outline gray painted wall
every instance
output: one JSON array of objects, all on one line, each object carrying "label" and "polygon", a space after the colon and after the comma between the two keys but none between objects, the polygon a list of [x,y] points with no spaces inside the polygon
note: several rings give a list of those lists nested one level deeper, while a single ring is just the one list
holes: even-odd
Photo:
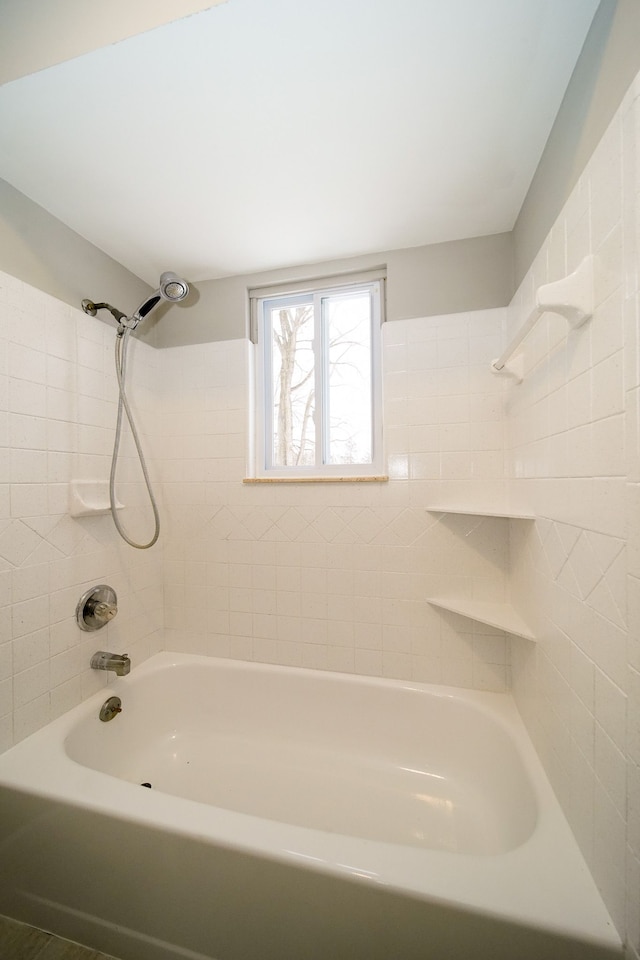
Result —
[{"label": "gray painted wall", "polygon": [[502,234],[487,237],[385,252],[359,257],[300,266],[288,269],[201,282],[195,285],[180,314],[172,313],[171,319],[156,325],[156,345],[163,347],[245,337],[248,331],[248,289],[308,279],[330,277],[387,266],[387,320],[394,320],[502,306],[508,303],[513,293],[511,234]]},{"label": "gray painted wall", "polygon": [[7,183],[0,179],[0,269],[78,308],[83,298],[110,302],[127,313],[134,311],[151,290],[147,284]]},{"label": "gray painted wall", "polygon": [[[492,236],[382,253],[261,273],[195,283],[186,302],[170,307],[159,306],[150,319],[138,327],[137,335],[159,347],[240,338],[247,335],[247,290],[252,287],[313,277],[321,278],[381,266],[387,266],[387,319],[399,319],[500,306],[508,303],[512,295],[512,255],[510,234]],[[147,284],[4,181],[0,181],[0,269],[76,307],[83,298],[109,302],[125,312],[133,312],[152,290]],[[108,312],[98,316],[111,324]]]},{"label": "gray painted wall", "polygon": [[1,0],[2,29],[0,33],[0,84],[46,68],[169,22],[208,8],[225,0],[134,0],[109,0],[108,4],[89,4],[84,0],[34,0]]},{"label": "gray painted wall", "polygon": [[517,285],[525,274],[633,80],[640,71],[640,0],[602,0],[592,25],[513,231],[515,279]]}]

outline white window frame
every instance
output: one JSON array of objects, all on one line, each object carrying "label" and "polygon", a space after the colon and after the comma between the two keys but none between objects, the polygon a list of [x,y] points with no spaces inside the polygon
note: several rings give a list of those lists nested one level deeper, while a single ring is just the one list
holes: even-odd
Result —
[{"label": "white window frame", "polygon": [[[255,383],[255,438],[253,475],[257,478],[290,479],[379,477],[383,472],[381,328],[384,317],[384,277],[378,274],[348,279],[330,280],[250,291],[252,337],[256,342]],[[315,363],[316,391],[316,457],[322,460],[327,444],[327,388],[328,364],[324,363],[326,355],[325,345],[322,341],[325,334],[321,302],[325,298],[367,288],[371,297],[371,377],[372,459],[370,463],[354,464],[334,464],[317,461],[314,465],[278,466],[271,462],[273,446],[273,409],[271,375],[271,356],[272,340],[270,331],[265,335],[266,303],[272,307],[296,297],[298,303],[306,300],[314,305],[314,316],[322,321],[315,324],[315,355],[323,358],[322,364]]]}]

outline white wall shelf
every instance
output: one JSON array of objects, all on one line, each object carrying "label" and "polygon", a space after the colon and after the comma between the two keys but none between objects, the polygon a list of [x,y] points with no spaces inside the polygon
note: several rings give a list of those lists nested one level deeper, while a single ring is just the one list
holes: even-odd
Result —
[{"label": "white wall shelf", "polygon": [[[467,596],[427,597],[429,603],[442,609],[455,613],[496,628],[510,634],[534,641],[536,637],[530,627],[510,604],[476,600]],[[483,509],[465,504],[456,505],[432,505],[426,509],[431,513],[452,514],[530,522],[536,519],[533,514],[512,510]]]},{"label": "white wall shelf", "polygon": [[[69,485],[69,515],[74,518],[111,514],[109,484],[105,481],[82,481],[72,480]],[[123,509],[124,505],[116,500],[116,509]]]},{"label": "white wall shelf", "polygon": [[535,516],[529,513],[512,510],[508,510],[486,509],[464,505],[453,506],[445,505],[434,505],[427,508],[427,512],[434,513],[440,513],[459,514],[473,516],[479,516],[530,521],[535,520]]},{"label": "white wall shelf", "polygon": [[494,603],[463,597],[447,597],[439,598],[431,597],[427,600],[432,605],[493,627],[505,632],[533,641],[536,639],[531,629],[512,606],[505,603]]}]

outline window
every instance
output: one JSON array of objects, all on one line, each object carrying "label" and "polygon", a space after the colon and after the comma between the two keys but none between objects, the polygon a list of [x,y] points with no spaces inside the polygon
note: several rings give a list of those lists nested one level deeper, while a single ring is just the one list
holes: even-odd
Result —
[{"label": "window", "polygon": [[380,472],[381,456],[380,337],[382,280],[372,281],[254,298],[258,348],[257,357],[256,473],[258,477],[351,476],[370,476]]}]

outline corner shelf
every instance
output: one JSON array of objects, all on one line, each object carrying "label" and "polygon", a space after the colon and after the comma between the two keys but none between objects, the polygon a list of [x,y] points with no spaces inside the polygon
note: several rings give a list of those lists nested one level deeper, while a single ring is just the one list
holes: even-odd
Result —
[{"label": "corner shelf", "polygon": [[530,628],[510,604],[502,603],[495,603],[465,598],[439,598],[431,597],[426,599],[432,605],[493,627],[510,634],[534,641],[537,639]]},{"label": "corner shelf", "polygon": [[[508,633],[534,642],[536,638],[530,627],[510,604],[484,601],[462,596],[428,597],[428,602],[432,605],[493,627]],[[523,511],[486,509],[461,504],[452,506],[432,505],[426,509],[431,513],[453,514],[521,521],[532,521],[536,519],[534,515]]]},{"label": "corner shelf", "polygon": [[524,512],[505,510],[494,510],[474,508],[463,506],[455,506],[435,505],[427,508],[427,512],[432,513],[442,513],[497,518],[535,521],[535,515]]}]

